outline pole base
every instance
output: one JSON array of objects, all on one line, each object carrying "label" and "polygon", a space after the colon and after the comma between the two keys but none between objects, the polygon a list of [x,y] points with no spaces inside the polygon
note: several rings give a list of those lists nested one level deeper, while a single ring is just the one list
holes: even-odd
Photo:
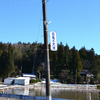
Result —
[{"label": "pole base", "polygon": [[46,100],[52,100],[51,96],[46,96]]}]

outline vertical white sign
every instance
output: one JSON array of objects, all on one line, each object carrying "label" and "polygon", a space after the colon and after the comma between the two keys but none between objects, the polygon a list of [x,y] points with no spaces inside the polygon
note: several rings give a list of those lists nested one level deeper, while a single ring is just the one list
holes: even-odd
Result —
[{"label": "vertical white sign", "polygon": [[50,33],[50,46],[52,51],[57,51],[57,41],[56,32],[52,31]]}]

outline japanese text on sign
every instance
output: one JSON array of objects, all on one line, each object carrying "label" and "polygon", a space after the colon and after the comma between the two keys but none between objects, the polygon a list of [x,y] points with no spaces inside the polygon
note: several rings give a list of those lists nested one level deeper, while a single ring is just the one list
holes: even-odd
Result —
[{"label": "japanese text on sign", "polygon": [[52,51],[56,51],[57,49],[57,43],[56,32],[52,31],[50,33],[50,43],[51,41],[50,46]]}]

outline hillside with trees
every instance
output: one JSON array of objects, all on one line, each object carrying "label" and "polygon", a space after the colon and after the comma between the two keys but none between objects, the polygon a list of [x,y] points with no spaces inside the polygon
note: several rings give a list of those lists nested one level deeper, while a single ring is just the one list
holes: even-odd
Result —
[{"label": "hillside with trees", "polygon": [[[93,48],[89,49],[91,50],[87,50],[85,49],[87,48],[83,47],[79,50],[76,49],[74,45],[73,48],[69,49],[69,47],[66,43],[65,47],[61,42],[59,45],[58,43],[58,50],[56,51],[49,51],[50,56],[50,60],[51,78],[56,78],[60,80],[61,82],[66,83],[75,83],[76,73],[76,69],[77,71],[77,81],[78,83],[82,83],[85,81],[82,79],[81,72],[82,70],[86,70],[91,73],[93,74],[93,76],[92,80],[100,82],[100,76],[99,78],[100,72],[100,55],[95,54],[95,52]],[[19,42],[15,44],[8,43],[4,43],[0,42],[0,77],[3,79],[7,77],[15,77],[21,75],[21,66],[22,68],[22,73],[32,73],[32,71],[35,71],[35,74],[40,77],[37,78],[45,78],[45,71],[44,52],[44,45],[41,43],[35,43],[37,42],[29,43],[23,43]]]}]

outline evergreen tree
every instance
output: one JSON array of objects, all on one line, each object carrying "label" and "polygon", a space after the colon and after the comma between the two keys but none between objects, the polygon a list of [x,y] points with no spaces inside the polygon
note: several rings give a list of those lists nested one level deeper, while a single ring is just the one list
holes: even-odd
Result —
[{"label": "evergreen tree", "polygon": [[64,69],[69,69],[69,53],[70,55],[69,48],[69,47],[66,43],[66,46],[64,48]]},{"label": "evergreen tree", "polygon": [[52,59],[51,60],[52,66],[51,71],[54,71],[52,72],[55,78],[57,77],[58,79],[58,70],[57,72],[58,68],[58,57],[57,52],[55,52],[53,51],[52,55]]},{"label": "evergreen tree", "polygon": [[8,53],[6,66],[6,71],[9,77],[10,76],[11,76],[12,73],[14,73],[14,62],[13,57],[10,51]]},{"label": "evergreen tree", "polygon": [[5,50],[6,52],[6,47],[7,49],[6,45],[1,42],[0,43],[0,57]]},{"label": "evergreen tree", "polygon": [[[82,69],[82,63],[81,62],[80,56],[78,51],[75,48],[75,47],[74,47],[71,49],[72,55],[71,59],[70,59],[70,73],[72,76],[73,77],[73,82],[75,80],[76,70],[77,70],[77,77],[78,77],[78,80],[81,76],[80,76],[80,73]],[[79,80],[78,81],[79,81]]]},{"label": "evergreen tree", "polygon": [[57,61],[58,65],[57,63],[58,67],[56,71],[58,72],[56,73],[60,73],[61,71],[64,67],[64,47],[62,43],[61,42],[59,46],[58,44],[57,56],[58,54],[58,63]]},{"label": "evergreen tree", "polygon": [[7,52],[5,51],[4,50],[0,58],[0,76],[4,78],[5,77],[7,77],[7,66],[6,68],[7,60]]},{"label": "evergreen tree", "polygon": [[85,47],[82,47],[79,51],[80,56],[81,60],[86,60],[87,58],[87,49],[86,51]]}]

